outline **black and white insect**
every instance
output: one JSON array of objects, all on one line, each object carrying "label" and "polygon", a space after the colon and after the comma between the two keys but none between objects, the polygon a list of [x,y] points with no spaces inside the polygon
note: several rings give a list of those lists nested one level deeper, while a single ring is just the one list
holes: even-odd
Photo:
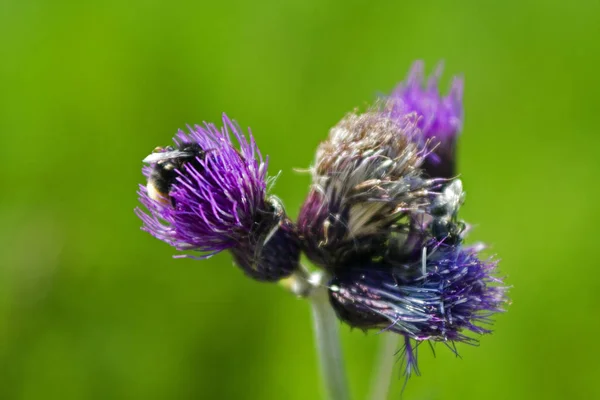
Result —
[{"label": "black and white insect", "polygon": [[154,200],[166,204],[172,204],[169,194],[172,186],[176,181],[177,177],[183,172],[182,167],[187,163],[192,163],[193,168],[197,170],[201,170],[200,161],[205,158],[206,152],[196,143],[183,143],[177,148],[169,147],[158,147],[142,161],[151,165],[151,170],[146,187],[149,197]]}]

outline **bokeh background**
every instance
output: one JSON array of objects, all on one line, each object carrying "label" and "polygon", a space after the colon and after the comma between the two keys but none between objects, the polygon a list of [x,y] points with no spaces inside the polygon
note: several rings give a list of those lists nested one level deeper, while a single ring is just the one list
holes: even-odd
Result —
[{"label": "bokeh background", "polygon": [[[453,73],[465,75],[465,128],[460,141],[460,168],[468,195],[462,216],[477,226],[470,238],[490,242],[512,289],[510,311],[497,317],[494,334],[483,338],[479,348],[460,346],[461,360],[439,345],[436,359],[427,351],[420,351],[422,376],[409,381],[403,399],[599,399],[600,266],[596,255],[600,217],[598,202],[600,7],[598,1],[455,1],[451,2],[351,1],[122,1],[1,0],[0,15],[0,399],[318,399],[320,391],[308,304],[287,294],[280,287],[246,280],[226,253],[204,262],[172,259],[173,250],[140,230],[140,222],[134,215],[142,159],[157,145],[167,145],[177,129],[206,120],[218,122],[223,111],[252,129],[263,152],[270,155],[270,173],[283,172],[274,189],[296,217],[310,180],[293,169],[310,166],[316,145],[348,110],[367,104],[403,79],[413,59],[425,59],[428,72],[445,59],[444,91]],[[343,328],[342,333],[350,380],[355,399],[364,398],[380,337]],[[399,399],[402,382],[398,368],[391,398]]]}]

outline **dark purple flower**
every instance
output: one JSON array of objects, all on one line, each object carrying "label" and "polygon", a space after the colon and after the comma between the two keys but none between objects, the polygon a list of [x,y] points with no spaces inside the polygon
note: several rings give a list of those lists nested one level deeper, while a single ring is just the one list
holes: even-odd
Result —
[{"label": "dark purple flower", "polygon": [[506,299],[505,290],[500,279],[494,277],[496,261],[481,261],[474,250],[437,244],[426,249],[421,260],[394,267],[384,264],[373,263],[339,271],[331,281],[329,287],[331,303],[340,319],[352,326],[365,330],[370,329],[388,330],[403,335],[405,342],[406,371],[408,375],[414,370],[418,373],[415,347],[426,340],[444,343],[453,347],[455,342],[477,343],[476,339],[468,334],[489,334],[489,329],[483,326],[491,323],[490,315],[501,311]]},{"label": "dark purple flower", "polygon": [[424,178],[420,167],[427,153],[426,149],[419,147],[415,138],[421,134],[416,125],[416,114],[408,115],[401,119],[394,120],[377,111],[370,111],[360,115],[349,114],[331,129],[328,140],[319,146],[314,167],[312,188],[301,210],[298,221],[299,232],[308,257],[317,264],[330,270],[337,268],[349,260],[356,261],[357,257],[368,258],[381,252],[391,228],[400,230],[409,225],[411,219],[429,205],[439,185],[438,181]]},{"label": "dark purple flower", "polygon": [[[139,199],[149,212],[135,209],[144,224],[142,229],[179,250],[193,250],[200,253],[199,258],[206,258],[226,249],[232,250],[234,258],[246,273],[256,279],[272,281],[289,275],[298,265],[299,245],[295,227],[287,217],[278,199],[267,196],[267,161],[263,159],[251,134],[247,138],[237,124],[224,115],[222,129],[207,123],[190,129],[189,135],[181,131],[174,137],[175,147],[159,148],[144,160],[151,165],[142,169],[149,183],[145,186],[140,186]],[[232,140],[232,133],[238,147]]]},{"label": "dark purple flower", "polygon": [[464,79],[454,76],[448,96],[443,97],[439,94],[438,81],[443,69],[440,63],[434,72],[425,83],[424,66],[423,61],[417,61],[413,65],[405,81],[400,84],[387,99],[385,107],[391,118],[403,118],[406,114],[416,112],[419,117],[418,127],[422,130],[423,143],[429,142],[429,147],[435,149],[428,156],[423,166],[430,176],[449,178],[455,175],[455,157],[456,138],[462,129],[463,119],[463,107],[462,103]]}]

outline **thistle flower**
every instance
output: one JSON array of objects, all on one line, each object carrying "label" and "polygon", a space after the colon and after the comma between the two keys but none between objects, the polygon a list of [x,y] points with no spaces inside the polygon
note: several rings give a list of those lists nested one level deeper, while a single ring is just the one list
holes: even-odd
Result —
[{"label": "thistle flower", "polygon": [[392,119],[401,119],[408,113],[416,112],[419,116],[418,126],[421,130],[423,137],[423,143],[429,141],[433,151],[428,154],[423,166],[424,170],[432,177],[438,177],[449,178],[455,176],[455,154],[456,138],[462,129],[463,115],[462,97],[463,93],[463,78],[454,77],[448,94],[445,98],[439,94],[438,81],[444,68],[440,63],[425,85],[424,78],[424,65],[423,61],[417,61],[413,65],[405,81],[400,84],[387,99],[385,110]]},{"label": "thistle flower", "polygon": [[484,334],[491,331],[482,325],[490,324],[490,315],[502,311],[506,289],[500,280],[493,277],[496,267],[496,261],[481,261],[474,250],[440,244],[436,247],[430,247],[421,260],[398,267],[374,263],[340,270],[329,284],[330,301],[340,319],[352,326],[366,330],[371,329],[388,330],[402,335],[405,340],[406,373],[418,372],[414,341],[418,344],[426,340],[452,345],[456,342],[477,343],[476,339],[467,333]]},{"label": "thistle flower", "polygon": [[325,271],[310,272],[304,268],[286,282],[293,293],[310,299],[314,315],[317,346],[330,398],[348,398],[337,336],[336,316],[348,325],[365,330],[387,330],[403,336],[407,377],[418,370],[416,348],[423,342],[442,342],[456,353],[455,342],[476,343],[478,335],[489,333],[490,318],[507,302],[505,286],[494,276],[497,264],[494,260],[481,260],[477,253],[486,246],[462,244],[469,226],[457,217],[464,198],[462,182],[455,177],[456,139],[462,128],[462,79],[454,78],[448,95],[442,98],[437,88],[442,69],[440,65],[424,86],[423,62],[415,62],[406,80],[387,97],[362,114],[350,113],[331,129],[327,140],[318,147],[312,172],[312,185],[300,212],[297,227],[287,216],[280,200],[268,194],[267,161],[263,159],[251,134],[246,136],[236,124],[224,116],[221,130],[207,123],[176,135],[174,147],[158,148],[143,161],[150,165],[142,168],[149,185],[140,186],[139,197],[147,212],[136,209],[146,231],[179,250],[195,250],[201,259],[224,250],[230,251],[236,264],[250,277],[263,281],[275,281],[291,275],[299,266],[300,249],[304,250],[310,260]]},{"label": "thistle flower", "polygon": [[[251,133],[247,139],[238,126],[223,114],[223,127],[219,130],[213,123],[193,127],[188,135],[180,130],[174,139],[175,148],[159,148],[144,160],[151,165],[142,169],[149,185],[139,187],[139,199],[149,212],[137,208],[136,212],[143,222],[142,229],[179,250],[193,250],[199,252],[198,258],[207,258],[223,250],[231,250],[238,265],[250,276],[259,280],[274,281],[291,274],[298,265],[300,248],[294,224],[287,217],[279,200],[272,196],[267,196],[267,161],[263,159]],[[239,148],[234,145],[230,134],[234,136]]]},{"label": "thistle flower", "polygon": [[412,218],[424,209],[431,201],[439,181],[424,178],[420,167],[427,154],[426,150],[418,146],[416,138],[420,136],[415,114],[410,114],[401,119],[392,119],[379,112],[373,110],[361,115],[350,113],[331,129],[328,140],[319,146],[313,171],[312,188],[301,210],[298,221],[299,232],[308,256],[315,263],[330,270],[340,267],[348,260],[356,260],[358,256],[366,259],[381,252],[391,228],[395,226],[396,230],[409,225]]}]

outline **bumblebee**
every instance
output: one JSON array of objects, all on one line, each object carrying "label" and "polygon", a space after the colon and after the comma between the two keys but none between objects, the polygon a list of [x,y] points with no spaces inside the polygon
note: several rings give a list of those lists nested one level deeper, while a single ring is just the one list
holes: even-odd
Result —
[{"label": "bumblebee", "polygon": [[172,186],[176,181],[178,175],[184,171],[182,168],[186,163],[191,163],[194,168],[198,170],[201,169],[200,160],[204,160],[206,153],[197,143],[184,143],[176,148],[170,146],[166,147],[158,147],[148,156],[143,161],[144,163],[151,164],[152,169],[148,178],[147,189],[148,196],[152,199],[166,205],[174,205],[174,201],[169,197],[169,193]]}]

